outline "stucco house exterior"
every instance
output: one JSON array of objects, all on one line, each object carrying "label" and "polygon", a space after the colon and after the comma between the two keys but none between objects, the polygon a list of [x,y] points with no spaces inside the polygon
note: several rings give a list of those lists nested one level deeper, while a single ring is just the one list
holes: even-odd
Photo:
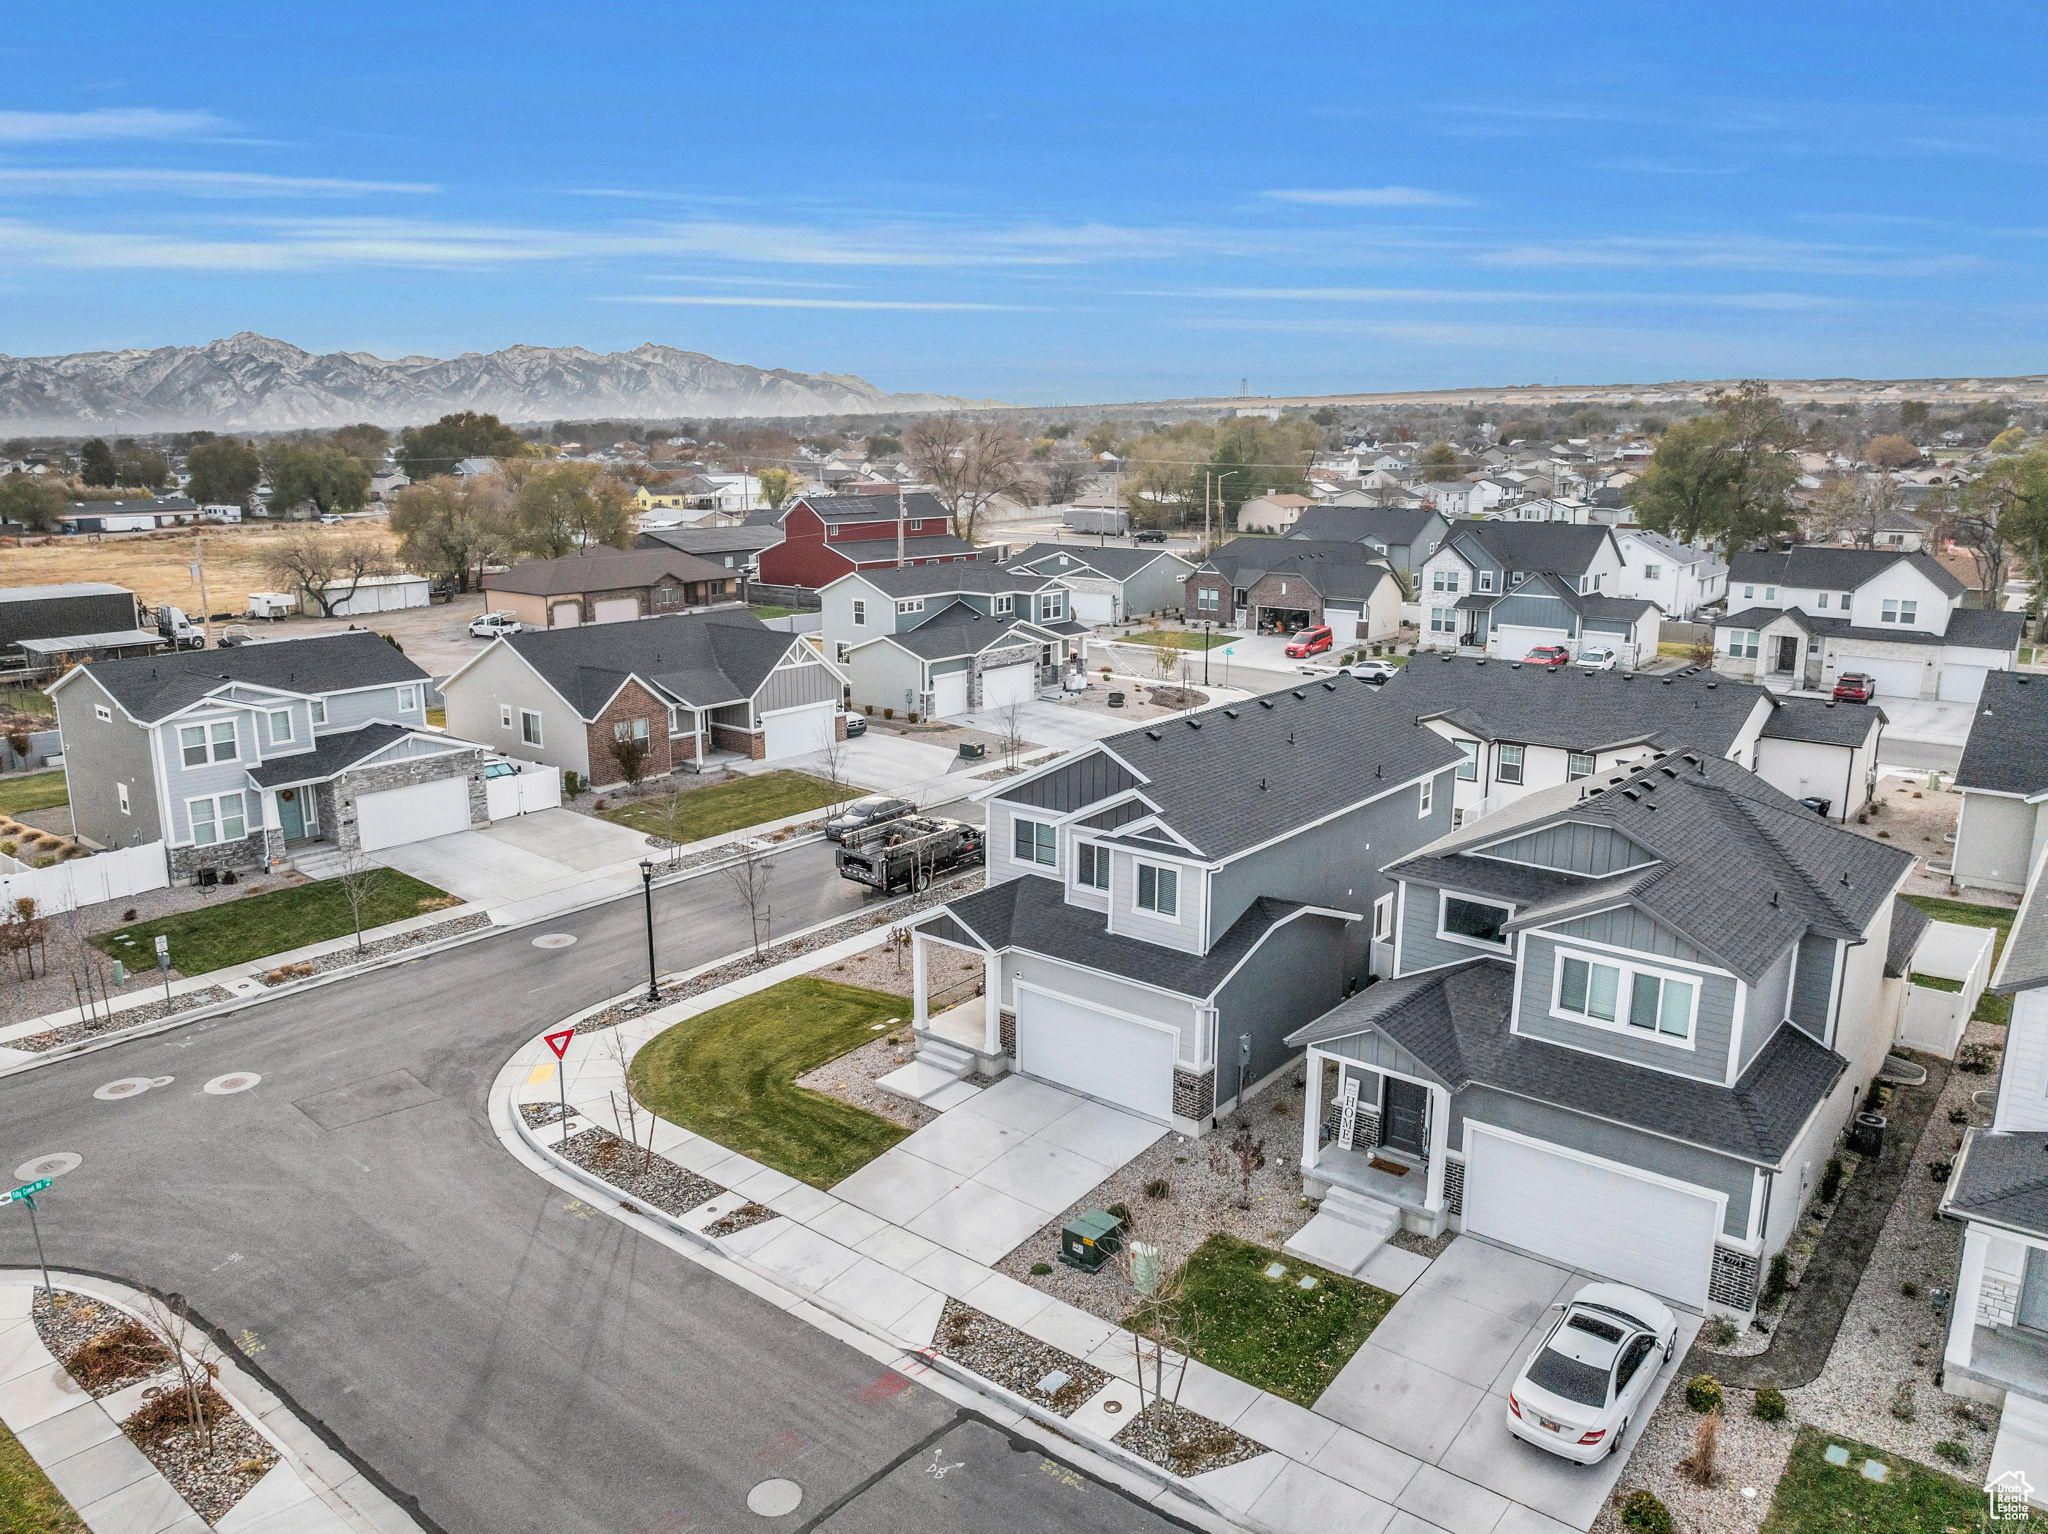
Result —
[{"label": "stucco house exterior", "polygon": [[1726,614],[1714,620],[1718,669],[1731,676],[1808,689],[1831,688],[1841,671],[1861,672],[1876,679],[1878,697],[1930,698],[1974,703],[1988,675],[2014,666],[2024,614],[1961,607],[1964,585],[1929,554],[1903,551],[1807,545],[1780,552],[1747,552],[1736,555],[1729,572]]},{"label": "stucco house exterior", "polygon": [[428,730],[425,712],[426,673],[376,632],[350,631],[282,641],[83,664],[52,684],[75,828],[81,843],[103,849],[163,841],[174,880],[206,871],[262,869],[318,846],[365,852],[488,824],[483,747],[461,737]]},{"label": "stucco house exterior", "polygon": [[501,572],[486,573],[484,580],[486,604],[536,628],[562,628],[625,621],[659,615],[693,611],[738,601],[739,577],[732,570],[673,548],[621,550],[603,548],[552,559],[522,561]]},{"label": "stucco house exterior", "polygon": [[643,753],[642,775],[658,777],[723,751],[769,762],[816,751],[845,736],[840,704],[845,677],[801,637],[770,629],[743,606],[641,621],[501,636],[440,684],[449,728],[505,755],[574,771],[587,784],[600,787],[625,778],[616,744],[635,741]]},{"label": "stucco house exterior", "polygon": [[1316,504],[1311,498],[1292,492],[1273,492],[1246,499],[1240,507],[1236,525],[1240,532],[1276,535],[1288,532],[1303,513]]},{"label": "stucco house exterior", "polygon": [[1691,620],[1702,607],[1721,600],[1726,594],[1728,567],[1715,550],[1682,543],[1646,529],[1630,526],[1614,530],[1623,565],[1614,594],[1653,601],[1667,618]]},{"label": "stucco house exterior", "polygon": [[1994,671],[1985,677],[1953,784],[1962,798],[1956,828],[1951,878],[1958,887],[2021,894],[2048,844],[2048,816],[2041,811],[2048,798],[2048,678],[2015,671]]},{"label": "stucco house exterior", "polygon": [[1094,625],[1181,612],[1185,595],[1184,586],[1195,565],[1180,555],[1156,546],[1089,546],[1085,544],[1035,543],[1015,552],[1006,566],[1056,578],[1070,592],[1069,605],[1074,621]]},{"label": "stucco house exterior", "polygon": [[1402,595],[1399,579],[1387,562],[1361,543],[1287,539],[1235,539],[1219,548],[1187,578],[1185,618],[1253,631],[1289,632],[1318,624],[1330,624],[1339,645],[1391,639],[1399,633]]}]

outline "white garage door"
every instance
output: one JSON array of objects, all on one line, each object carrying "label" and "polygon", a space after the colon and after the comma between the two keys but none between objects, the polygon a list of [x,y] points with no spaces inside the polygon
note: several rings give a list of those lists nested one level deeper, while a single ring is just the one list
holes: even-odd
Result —
[{"label": "white garage door", "polygon": [[1694,1306],[1705,1303],[1715,1237],[1722,1223],[1722,1201],[1717,1196],[1646,1178],[1610,1162],[1585,1159],[1468,1121],[1463,1218],[1470,1232]]},{"label": "white garage door", "polygon": [[1567,643],[1560,630],[1510,625],[1498,625],[1493,630],[1490,651],[1506,659],[1519,660],[1524,658],[1537,646]]},{"label": "white garage door", "polygon": [[455,777],[364,795],[357,799],[357,823],[362,849],[368,851],[468,830],[470,822],[467,778]]},{"label": "white garage door", "polygon": [[1941,700],[1974,703],[1979,700],[1986,676],[1991,668],[1983,666],[1948,664],[1940,669],[1939,696]]},{"label": "white garage door", "polygon": [[1036,697],[1036,665],[1030,662],[991,669],[982,675],[982,707],[984,711],[996,709],[1013,702],[1027,702]]},{"label": "white garage door", "polygon": [[771,761],[820,750],[834,743],[836,706],[830,702],[763,714],[766,759]]},{"label": "white garage door", "polygon": [[1074,591],[1069,594],[1074,620],[1086,624],[1105,624],[1117,621],[1116,599],[1110,592]]},{"label": "white garage door", "polygon": [[1171,1115],[1174,1036],[1169,1030],[1153,1027],[1019,984],[1017,989],[1017,1061],[1021,1072],[1162,1120]]},{"label": "white garage door", "polygon": [[967,711],[968,688],[968,673],[964,670],[936,675],[933,680],[933,716],[941,719],[955,717]]},{"label": "white garage door", "polygon": [[558,603],[551,609],[550,621],[551,627],[560,628],[578,626],[580,622],[581,610],[578,603]]},{"label": "white garage door", "polygon": [[1920,697],[1924,668],[1920,662],[1839,656],[1839,670],[1861,672],[1874,677],[1879,697]]},{"label": "white garage door", "polygon": [[637,620],[640,615],[639,601],[635,598],[615,598],[597,602],[594,607],[594,622],[598,624]]}]

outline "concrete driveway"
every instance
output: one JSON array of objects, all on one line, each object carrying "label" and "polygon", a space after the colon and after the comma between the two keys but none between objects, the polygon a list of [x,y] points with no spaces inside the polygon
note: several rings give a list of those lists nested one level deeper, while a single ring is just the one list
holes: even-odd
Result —
[{"label": "concrete driveway", "polygon": [[[924,798],[923,794],[906,794],[905,790],[917,790],[946,775],[959,760],[954,748],[911,739],[872,727],[867,733],[842,743],[839,765],[840,781],[867,790]],[[743,773],[791,769],[829,777],[823,751],[768,763],[736,763],[735,768]]]},{"label": "concrete driveway", "polygon": [[621,893],[640,884],[637,862],[651,853],[642,833],[558,807],[494,823],[488,827],[384,849],[376,860],[487,908],[499,922],[527,919],[546,910],[567,908],[604,895]]},{"label": "concrete driveway", "polygon": [[[1046,702],[1034,699],[1020,705],[1018,728],[1023,738],[1036,748],[1080,746],[1132,728],[1137,721],[1067,703]],[[1001,738],[1008,727],[1006,721],[990,710],[961,716],[952,722]]]},{"label": "concrete driveway", "polygon": [[1508,1391],[1548,1320],[1549,1306],[1591,1281],[1589,1276],[1462,1235],[1417,1278],[1315,1404],[1314,1412],[1351,1428],[1385,1448],[1385,1502],[1446,1530],[1507,1528],[1503,1514],[1516,1503],[1554,1523],[1514,1523],[1517,1529],[1590,1529],[1702,1322],[1681,1312],[1677,1343],[1631,1423],[1622,1451],[1590,1468],[1550,1455],[1511,1436],[1505,1426]]}]

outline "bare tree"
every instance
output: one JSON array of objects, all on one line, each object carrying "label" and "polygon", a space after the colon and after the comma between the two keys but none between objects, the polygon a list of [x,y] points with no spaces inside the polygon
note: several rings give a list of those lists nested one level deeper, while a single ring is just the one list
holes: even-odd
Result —
[{"label": "bare tree", "polygon": [[378,536],[361,528],[330,536],[312,526],[290,529],[264,551],[262,563],[265,576],[281,588],[299,594],[303,607],[316,606],[321,616],[334,617],[336,609],[349,603],[364,580],[392,573],[392,564]]},{"label": "bare tree", "polygon": [[350,908],[358,954],[363,951],[363,916],[368,903],[384,882],[387,870],[358,851],[346,852],[342,862],[332,878],[339,887]]},{"label": "bare tree", "polygon": [[141,1429],[143,1435],[164,1430],[165,1422],[163,1400],[168,1396],[183,1411],[187,1426],[209,1458],[214,1451],[213,1421],[227,1409],[214,1384],[221,1371],[219,1356],[202,1333],[195,1333],[183,1309],[152,1298],[145,1311],[145,1322],[164,1339],[170,1355],[169,1368],[176,1373],[175,1383],[156,1386],[144,1392],[144,1402],[125,1425]]},{"label": "bare tree", "polygon": [[764,849],[753,838],[744,838],[734,845],[736,860],[723,870],[748,917],[752,956],[757,960],[762,956],[772,932],[772,909],[770,889],[774,867]]},{"label": "bare tree", "polygon": [[5,953],[22,979],[35,979],[39,956],[46,959],[48,919],[41,914],[38,903],[33,897],[17,897],[6,908],[4,917],[0,917],[0,951]]},{"label": "bare tree", "polygon": [[1011,427],[995,423],[970,421],[951,414],[919,421],[904,435],[905,454],[918,477],[930,484],[950,513],[955,536],[972,544],[982,515],[996,498],[1029,493],[1029,444]]},{"label": "bare tree", "polygon": [[836,804],[854,796],[846,777],[848,742],[836,737],[836,726],[835,737],[817,752],[818,772],[830,786],[832,793],[832,802]]},{"label": "bare tree", "polygon": [[[1166,1254],[1157,1243],[1145,1239],[1134,1221],[1126,1224],[1124,1241],[1115,1258],[1119,1270],[1140,1300],[1135,1312],[1125,1323],[1131,1333],[1141,1412],[1153,1406],[1177,1405],[1194,1339],[1189,1330],[1194,1319],[1185,1303],[1184,1263],[1168,1268]],[[1170,1437],[1172,1425],[1163,1414],[1156,1426]]]},{"label": "bare tree", "polygon": [[1239,1185],[1238,1207],[1245,1209],[1252,1207],[1251,1186],[1254,1175],[1265,1166],[1265,1142],[1254,1135],[1249,1125],[1241,1119],[1229,1140],[1212,1143],[1209,1153],[1210,1166],[1218,1175],[1235,1179]]},{"label": "bare tree", "polygon": [[1070,505],[1086,486],[1095,473],[1095,464],[1086,452],[1069,442],[1059,444],[1044,458],[1035,463],[1033,473],[1040,493],[1047,505]]},{"label": "bare tree", "polygon": [[997,747],[1002,756],[1006,768],[1014,770],[1018,767],[1021,753],[1028,743],[1023,734],[1026,707],[1022,701],[1014,699],[999,706],[995,713],[998,729]]}]

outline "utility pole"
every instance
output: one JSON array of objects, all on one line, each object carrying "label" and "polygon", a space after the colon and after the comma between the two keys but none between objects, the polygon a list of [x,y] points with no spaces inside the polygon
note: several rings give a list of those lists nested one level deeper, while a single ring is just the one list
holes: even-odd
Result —
[{"label": "utility pole", "polygon": [[902,569],[905,559],[905,545],[906,511],[904,491],[900,479],[897,485],[897,510],[896,543],[897,567]]},{"label": "utility pole", "polygon": [[202,634],[206,645],[210,648],[212,641],[210,626],[210,601],[208,595],[204,559],[203,533],[195,527],[195,558],[193,569],[199,587],[200,597]]}]

